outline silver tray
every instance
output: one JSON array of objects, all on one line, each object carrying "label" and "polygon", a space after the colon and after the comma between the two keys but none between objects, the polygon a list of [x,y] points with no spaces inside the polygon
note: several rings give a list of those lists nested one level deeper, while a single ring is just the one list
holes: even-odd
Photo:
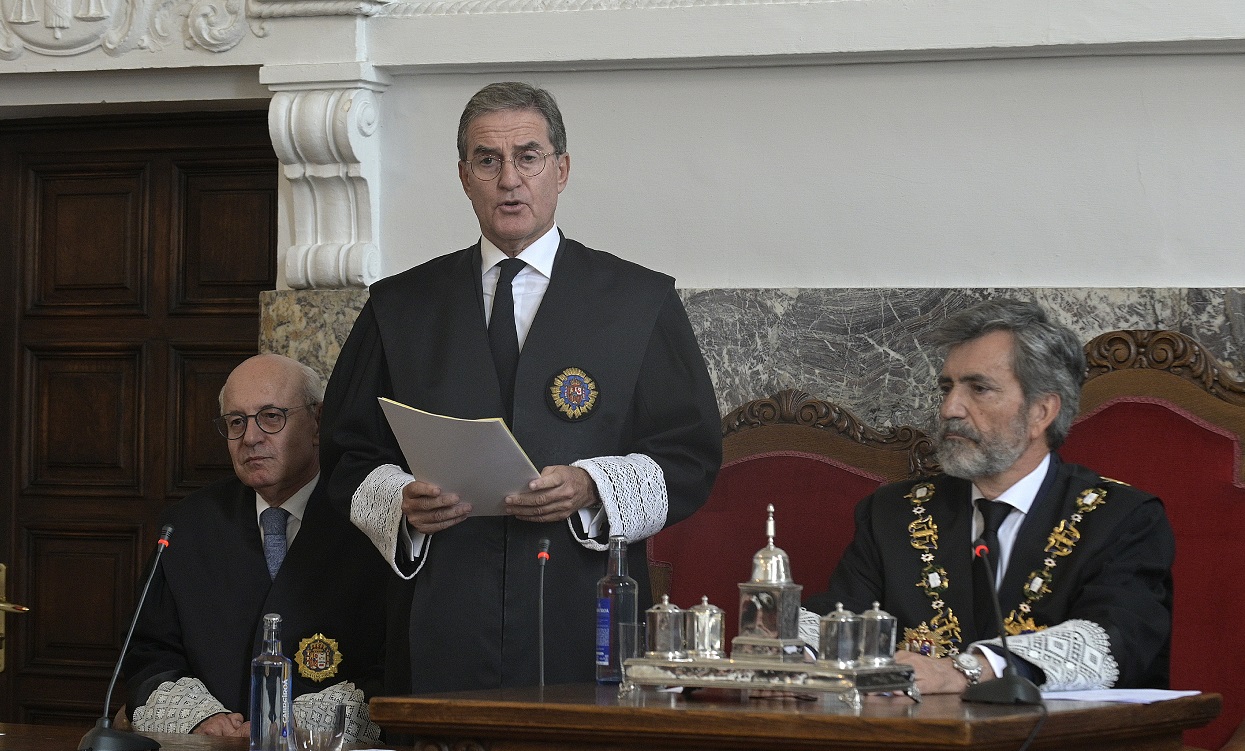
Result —
[{"label": "silver tray", "polygon": [[902,693],[919,702],[921,696],[913,683],[913,669],[910,665],[896,664],[873,667],[839,668],[829,663],[783,662],[777,660],[692,658],[685,660],[667,660],[644,657],[627,659],[624,664],[624,680],[620,686],[620,695],[626,695],[641,686],[674,686],[728,689],[797,691],[837,695],[843,702],[858,708],[863,693],[886,692]]}]

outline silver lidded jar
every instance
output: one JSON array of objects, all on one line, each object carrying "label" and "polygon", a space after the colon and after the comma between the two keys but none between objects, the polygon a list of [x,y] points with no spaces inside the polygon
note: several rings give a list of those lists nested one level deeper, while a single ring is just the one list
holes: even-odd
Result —
[{"label": "silver lidded jar", "polygon": [[683,632],[684,620],[683,610],[670,603],[668,595],[663,595],[661,602],[654,605],[646,611],[646,626],[648,645],[647,658],[670,660],[687,660],[687,653],[684,647],[684,636]]},{"label": "silver lidded jar", "polygon": [[688,656],[693,658],[714,659],[723,659],[726,655],[723,648],[724,636],[724,610],[709,603],[707,596],[702,596],[701,603],[684,611],[685,625],[684,634]]},{"label": "silver lidded jar", "polygon": [[897,618],[880,609],[879,603],[874,601],[871,609],[861,614],[862,628],[862,649],[861,664],[867,667],[883,666],[893,664],[897,632]]},{"label": "silver lidded jar", "polygon": [[842,603],[836,603],[836,609],[820,619],[820,660],[839,668],[854,668],[860,664],[862,648],[862,618],[844,609]]}]

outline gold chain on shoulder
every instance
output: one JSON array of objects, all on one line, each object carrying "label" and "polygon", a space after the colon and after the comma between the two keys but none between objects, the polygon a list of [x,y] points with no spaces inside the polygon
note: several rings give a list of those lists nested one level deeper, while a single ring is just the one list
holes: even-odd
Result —
[{"label": "gold chain on shoulder", "polygon": [[915,486],[904,496],[912,505],[912,511],[916,518],[908,526],[911,546],[921,552],[921,559],[924,564],[920,579],[916,585],[930,597],[934,615],[929,621],[921,623],[915,628],[905,629],[903,640],[907,650],[935,657],[943,657],[958,653],[961,640],[961,631],[958,619],[945,602],[944,596],[950,584],[946,570],[937,564],[933,551],[938,548],[938,528],[926,507],[935,494],[934,484],[926,482]]},{"label": "gold chain on shoulder", "polygon": [[1050,585],[1059,560],[1069,555],[1080,541],[1081,534],[1077,526],[1086,515],[1105,503],[1108,493],[1106,489],[1100,487],[1083,490],[1075,500],[1076,510],[1066,519],[1060,521],[1050,533],[1044,551],[1048,554],[1043,562],[1043,568],[1029,574],[1023,589],[1025,600],[1004,619],[1004,628],[1010,636],[1042,630],[1047,627],[1036,625],[1031,616],[1032,606],[1051,592]]},{"label": "gold chain on shoulder", "polygon": [[[958,618],[946,604],[944,596],[950,585],[946,570],[938,564],[934,552],[938,546],[938,528],[927,508],[935,493],[934,484],[926,482],[915,486],[904,496],[912,505],[912,512],[916,517],[908,526],[910,545],[919,551],[923,565],[917,585],[930,597],[934,615],[914,628],[905,629],[902,646],[908,650],[935,657],[943,657],[959,653],[962,637]],[[1087,514],[1105,503],[1107,492],[1104,488],[1091,488],[1082,492],[1075,501],[1076,509],[1068,518],[1060,521],[1051,532],[1044,550],[1048,553],[1042,569],[1031,573],[1024,588],[1025,600],[1003,620],[1008,636],[1043,630],[1046,626],[1036,624],[1031,615],[1033,605],[1051,592],[1050,584],[1059,560],[1072,552],[1081,537],[1077,526]]]}]

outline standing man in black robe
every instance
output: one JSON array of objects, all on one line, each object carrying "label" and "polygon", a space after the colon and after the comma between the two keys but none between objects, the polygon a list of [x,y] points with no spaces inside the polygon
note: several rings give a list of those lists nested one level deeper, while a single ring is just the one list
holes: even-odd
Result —
[{"label": "standing man in black robe", "polygon": [[[721,460],[720,419],[710,377],[671,278],[565,238],[553,221],[558,197],[568,182],[570,163],[562,117],[550,93],[518,82],[486,86],[469,101],[458,126],[459,178],[480,223],[481,239],[474,245],[376,283],[337,362],[326,395],[322,457],[332,496],[411,584],[390,600],[393,619],[386,678],[391,690],[420,692],[537,684],[539,670],[537,650],[538,541],[551,540],[545,597],[548,683],[589,681],[594,679],[595,583],[604,573],[609,535],[628,539],[630,575],[638,580],[642,608],[649,595],[644,539],[689,515],[705,502]],[[522,493],[505,498],[505,516],[471,516],[472,507],[454,495],[411,475],[377,402],[383,396],[423,410],[463,418],[504,418],[541,475]],[[462,456],[462,462],[488,464],[490,456]]]},{"label": "standing man in black robe", "polygon": [[982,303],[948,318],[935,333],[932,343],[946,353],[938,381],[942,395],[936,441],[943,475],[885,485],[857,505],[855,536],[832,575],[827,592],[807,598],[805,606],[818,613],[830,612],[837,602],[859,613],[875,602],[897,618],[901,633],[897,660],[914,665],[917,688],[923,693],[959,693],[969,684],[993,678],[1004,669],[987,576],[972,560],[976,539],[988,543],[1009,646],[1020,658],[1018,670],[1046,690],[1167,686],[1172,604],[1173,534],[1159,498],[1061,460],[1057,453],[1077,413],[1086,364],[1078,338],[1032,303],[1004,299]]}]

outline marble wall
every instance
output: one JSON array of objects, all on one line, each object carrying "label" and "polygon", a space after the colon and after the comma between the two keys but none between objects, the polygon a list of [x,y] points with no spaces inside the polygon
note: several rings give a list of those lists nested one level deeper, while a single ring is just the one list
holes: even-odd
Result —
[{"label": "marble wall", "polygon": [[[879,427],[907,424],[925,426],[936,392],[937,356],[922,344],[925,332],[950,313],[986,298],[1009,296],[1038,301],[1087,341],[1102,332],[1119,329],[1172,329],[1194,337],[1240,375],[1245,366],[1245,289],[1171,288],[897,288],[882,289],[800,288],[796,289],[686,289],[681,292],[716,387],[719,405],[724,414],[742,403],[787,388],[799,388],[848,408],[869,424]],[[281,290],[262,294],[260,350],[284,353],[312,366],[327,377],[358,312],[368,297],[365,290]]]}]

